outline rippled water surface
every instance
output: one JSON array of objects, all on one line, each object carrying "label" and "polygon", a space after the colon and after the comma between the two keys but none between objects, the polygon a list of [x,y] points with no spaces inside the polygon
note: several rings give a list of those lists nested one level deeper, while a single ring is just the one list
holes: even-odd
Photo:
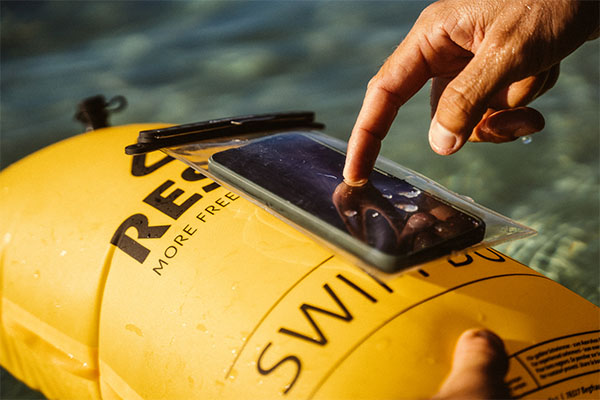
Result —
[{"label": "rippled water surface", "polygon": [[[372,2],[232,2],[117,2],[75,1],[13,2],[1,1],[1,162],[3,167],[44,146],[77,133],[82,129],[72,119],[78,100],[99,93],[109,96],[123,94],[130,102],[129,108],[111,120],[115,124],[134,122],[162,122],[183,123],[241,114],[291,110],[314,110],[330,135],[347,138],[361,103],[366,83],[402,38],[427,3],[398,1]],[[382,149],[382,154],[539,231],[538,236],[499,247],[502,251],[563,284],[598,305],[599,301],[599,41],[588,43],[563,62],[561,76],[555,88],[533,104],[546,116],[546,128],[527,145],[520,141],[504,145],[470,144],[451,158],[438,156],[429,149],[427,138],[429,119],[428,92],[424,89],[402,108]]]}]

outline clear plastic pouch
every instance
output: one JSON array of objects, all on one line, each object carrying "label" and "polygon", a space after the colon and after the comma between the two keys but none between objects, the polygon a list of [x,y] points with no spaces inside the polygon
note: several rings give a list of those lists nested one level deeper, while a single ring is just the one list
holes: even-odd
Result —
[{"label": "clear plastic pouch", "polygon": [[384,158],[379,158],[367,184],[358,188],[343,183],[342,173],[346,143],[323,134],[323,125],[314,122],[314,114],[307,112],[290,113],[237,117],[140,132],[138,143],[127,148],[128,154],[136,154],[159,149],[210,177],[331,248],[335,253],[350,259],[373,273],[397,274],[437,258],[454,256],[480,247],[486,247],[532,235],[535,231],[476,203],[471,198],[454,193],[425,176]]}]

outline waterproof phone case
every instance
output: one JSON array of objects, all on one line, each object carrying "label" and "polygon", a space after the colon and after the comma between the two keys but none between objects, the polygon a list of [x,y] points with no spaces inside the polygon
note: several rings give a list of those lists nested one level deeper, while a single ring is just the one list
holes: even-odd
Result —
[{"label": "waterproof phone case", "polygon": [[331,248],[337,253],[370,270],[397,273],[437,258],[452,255],[481,246],[487,246],[530,235],[534,231],[477,204],[400,165],[380,158],[367,184],[358,188],[343,183],[342,171],[345,158],[345,143],[324,135],[318,129],[323,125],[315,123],[311,113],[288,113],[226,119],[142,132],[137,144],[127,148],[130,154],[160,149],[235,191]]},{"label": "waterproof phone case", "polygon": [[209,159],[208,170],[214,177],[236,188],[300,227],[315,234],[356,257],[386,272],[395,272],[479,243],[484,237],[485,225],[482,220],[400,179],[375,169],[371,174],[368,183],[360,187],[348,186],[343,180],[341,173],[346,155],[305,134],[289,133],[262,138],[240,147],[216,153]]}]

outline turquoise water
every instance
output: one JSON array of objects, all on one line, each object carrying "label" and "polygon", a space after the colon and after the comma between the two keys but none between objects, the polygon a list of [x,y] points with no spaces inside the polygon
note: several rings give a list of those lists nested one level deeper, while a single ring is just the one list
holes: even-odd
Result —
[{"label": "turquoise water", "polygon": [[[15,2],[1,1],[1,44],[0,161],[3,167],[44,146],[81,132],[81,127],[72,119],[78,100],[96,94],[127,96],[130,106],[112,118],[113,125],[134,122],[160,122],[183,123],[241,114],[291,110],[314,110],[330,135],[346,139],[359,109],[366,83],[403,37],[427,3],[399,1],[267,2],[252,1],[192,2],[85,2],[73,1]],[[599,120],[600,79],[599,75],[600,41],[588,43],[563,62],[561,76],[555,88],[533,104],[546,115],[546,128],[528,144],[470,144],[451,158],[438,156],[429,149],[427,138],[429,119],[428,92],[424,89],[402,108],[382,149],[382,154],[539,231],[537,236],[498,247],[502,251],[567,286],[594,303],[600,303],[599,204],[600,147]],[[22,397],[17,386],[8,396]]]}]

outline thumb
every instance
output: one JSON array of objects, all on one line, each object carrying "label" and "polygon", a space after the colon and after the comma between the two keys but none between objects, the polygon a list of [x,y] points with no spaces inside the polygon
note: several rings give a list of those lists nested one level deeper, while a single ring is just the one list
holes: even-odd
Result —
[{"label": "thumb", "polygon": [[464,332],[459,338],[455,350],[451,370],[434,399],[510,399],[510,394],[507,386],[504,382],[504,377],[508,369],[508,360],[502,340],[491,331],[475,329]]},{"label": "thumb", "polygon": [[496,46],[490,45],[486,46],[482,45],[473,58],[458,75],[447,84],[440,95],[432,120],[429,133],[429,139],[432,149],[439,154],[444,155],[452,154],[459,150],[469,138],[473,130],[482,118],[488,107],[488,103],[495,93],[509,83],[510,72],[508,68],[509,63],[506,56],[506,52]]}]

